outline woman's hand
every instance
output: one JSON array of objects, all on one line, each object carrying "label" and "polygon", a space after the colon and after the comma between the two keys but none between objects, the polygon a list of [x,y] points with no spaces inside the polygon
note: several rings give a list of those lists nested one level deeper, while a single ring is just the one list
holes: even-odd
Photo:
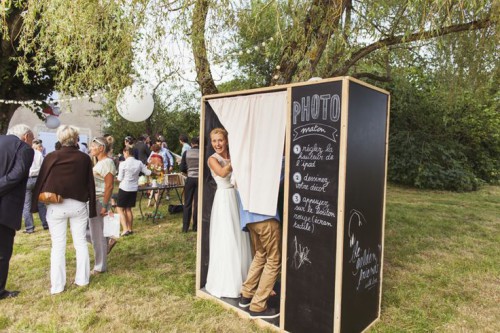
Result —
[{"label": "woman's hand", "polygon": [[102,207],[100,213],[100,215],[104,217],[105,216],[107,215],[111,217],[111,219],[114,215],[114,212],[111,210],[106,210],[106,208],[104,207]]},{"label": "woman's hand", "polygon": [[100,211],[100,216],[104,216],[103,217],[107,215],[107,211],[106,208],[102,207]]}]

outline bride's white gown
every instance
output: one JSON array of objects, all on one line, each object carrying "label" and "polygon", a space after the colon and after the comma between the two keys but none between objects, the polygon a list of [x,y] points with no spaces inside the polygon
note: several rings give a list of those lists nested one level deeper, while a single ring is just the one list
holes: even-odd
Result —
[{"label": "bride's white gown", "polygon": [[[217,184],[217,188],[214,199],[210,219],[209,264],[206,284],[205,289],[212,295],[218,297],[226,297],[235,298],[239,297],[242,284],[246,278],[251,261],[251,252],[249,234],[241,230],[236,192],[230,181],[231,174],[223,178],[210,171]],[[216,158],[223,167],[230,161],[224,159],[217,154],[211,155]]]}]

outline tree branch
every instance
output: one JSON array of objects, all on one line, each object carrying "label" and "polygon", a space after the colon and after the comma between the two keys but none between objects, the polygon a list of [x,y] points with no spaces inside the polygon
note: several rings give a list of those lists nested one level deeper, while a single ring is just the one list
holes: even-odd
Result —
[{"label": "tree branch", "polygon": [[371,79],[375,81],[384,82],[389,82],[391,81],[391,77],[389,75],[385,76],[380,76],[372,73],[366,72],[359,72],[361,73],[356,73],[352,75],[352,77],[360,79],[362,78],[366,78]]},{"label": "tree branch", "polygon": [[444,28],[425,31],[414,33],[408,36],[403,35],[390,37],[382,39],[363,48],[353,53],[350,59],[346,61],[342,67],[328,74],[329,77],[345,75],[351,67],[364,57],[373,52],[384,47],[400,44],[431,39],[437,37],[459,32],[482,29],[486,28],[492,25],[494,22],[487,18],[482,20],[449,26]]}]

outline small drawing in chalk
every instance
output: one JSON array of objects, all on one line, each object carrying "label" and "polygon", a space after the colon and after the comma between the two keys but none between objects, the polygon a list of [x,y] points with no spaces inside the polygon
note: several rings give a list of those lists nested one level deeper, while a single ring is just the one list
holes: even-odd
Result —
[{"label": "small drawing in chalk", "polygon": [[298,269],[303,265],[307,263],[311,264],[311,262],[308,257],[308,255],[310,251],[308,247],[304,246],[303,246],[297,242],[297,238],[295,236],[294,240],[294,244],[295,250],[293,257],[293,268]]}]

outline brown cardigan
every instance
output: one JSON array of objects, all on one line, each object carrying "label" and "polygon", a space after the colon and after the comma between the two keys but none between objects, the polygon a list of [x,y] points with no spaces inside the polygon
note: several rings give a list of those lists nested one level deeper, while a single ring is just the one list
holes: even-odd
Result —
[{"label": "brown cardigan", "polygon": [[44,192],[51,192],[59,194],[64,198],[68,198],[84,202],[89,202],[89,217],[97,217],[96,206],[95,186],[92,168],[92,163],[90,157],[75,147],[68,147],[64,146],[59,150],[55,151],[48,154],[43,161],[33,192],[31,211],[35,212],[39,211],[37,206],[39,193]]}]

